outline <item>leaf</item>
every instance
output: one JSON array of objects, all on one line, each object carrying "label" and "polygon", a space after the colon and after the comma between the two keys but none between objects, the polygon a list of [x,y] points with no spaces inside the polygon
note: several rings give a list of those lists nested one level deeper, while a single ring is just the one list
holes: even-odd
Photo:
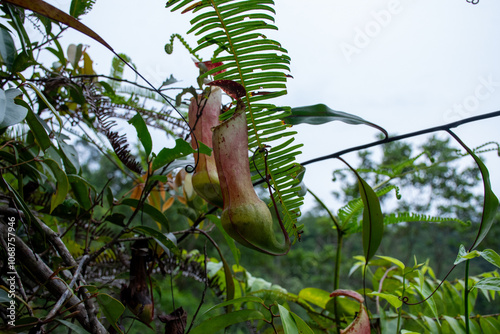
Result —
[{"label": "leaf", "polygon": [[82,56],[82,52],[83,46],[82,44],[74,45],[76,44],[71,44],[68,46],[67,53],[67,57],[74,69],[78,69],[78,64]]},{"label": "leaf", "polygon": [[297,326],[298,332],[299,334],[301,333],[310,334],[314,334],[314,331],[309,327],[305,321],[296,314],[294,312],[290,312]]},{"label": "leaf", "polygon": [[18,89],[9,89],[5,91],[0,88],[0,129],[19,123],[26,118],[28,112],[27,108],[21,105],[16,104],[15,98],[23,93]]},{"label": "leaf", "polygon": [[318,125],[333,121],[342,121],[342,122],[354,125],[367,125],[375,128],[382,132],[387,139],[388,135],[387,131],[381,127],[375,124],[365,120],[361,117],[340,111],[333,110],[324,104],[317,104],[308,106],[291,108],[291,113],[282,119],[287,124],[296,125],[305,123],[314,125]]},{"label": "leaf", "polygon": [[210,312],[215,309],[231,305],[250,302],[255,303],[264,304],[264,300],[258,297],[254,296],[244,296],[246,297],[242,297],[229,300],[225,302],[220,303],[211,307],[202,314],[206,314]]},{"label": "leaf", "polygon": [[260,312],[256,310],[239,310],[214,317],[204,321],[190,332],[192,334],[206,334],[209,328],[211,333],[215,333],[233,324],[245,322],[255,320],[259,320],[264,321],[265,319],[264,315]]},{"label": "leaf", "polygon": [[39,116],[35,114],[25,101],[21,101],[22,104],[28,108],[28,112],[26,117],[26,121],[42,151],[46,151],[52,144],[49,135],[47,134],[45,126],[46,126],[45,122],[39,118]]},{"label": "leaf", "polygon": [[358,180],[359,190],[364,207],[363,214],[363,233],[362,231],[364,255],[367,263],[375,254],[381,242],[384,228],[383,217],[378,196],[370,186],[361,177],[354,168],[351,167],[346,161],[339,157],[338,159],[344,162],[355,174]]},{"label": "leaf", "polygon": [[50,213],[59,205],[63,203],[69,190],[70,185],[66,174],[61,168],[54,160],[50,159],[45,159],[44,162],[51,170],[56,180],[56,193],[52,195]]},{"label": "leaf", "polygon": [[0,24],[0,51],[1,63],[5,64],[8,70],[11,70],[14,62],[14,60],[17,54],[15,45],[12,37],[9,31],[5,26]]},{"label": "leaf", "polygon": [[95,2],[95,0],[72,0],[71,3],[69,14],[74,17],[77,18],[80,16],[85,14],[91,9]]},{"label": "leaf", "polygon": [[[166,216],[160,211],[154,207],[149,204],[145,203],[143,203],[141,210],[147,214],[154,220],[164,226],[169,230],[169,222]],[[137,208],[139,205],[139,200],[130,198],[126,198],[121,201],[120,204],[125,205],[132,206],[130,207]]]},{"label": "leaf", "polygon": [[443,315],[443,317],[448,323],[452,329],[453,331],[453,333],[458,334],[465,333],[465,331],[460,324],[456,319],[449,316]]},{"label": "leaf", "polygon": [[78,334],[84,334],[91,333],[89,332],[80,326],[76,324],[65,320],[55,318],[57,319],[54,320],[62,324],[67,327],[72,331],[73,331]]},{"label": "leaf", "polygon": [[481,160],[457,135],[450,130],[446,131],[472,156],[479,168],[483,179],[484,194],[483,209],[481,221],[479,229],[475,240],[469,250],[470,251],[479,245],[486,236],[494,222],[499,205],[499,201],[492,190],[488,170]]},{"label": "leaf", "polygon": [[500,268],[500,255],[493,250],[491,249],[487,249],[481,252],[480,251],[480,256],[484,258],[487,261],[494,265],[498,268]]},{"label": "leaf", "polygon": [[326,308],[327,303],[331,300],[330,293],[324,290],[316,288],[304,288],[299,292],[298,297],[303,299],[306,301],[318,306],[323,309],[327,309]]},{"label": "leaf", "polygon": [[104,314],[108,322],[112,325],[114,329],[118,331],[118,333],[123,333],[117,325],[117,322],[123,313],[125,309],[124,305],[114,298],[106,294],[99,293],[96,298],[102,311]]},{"label": "leaf", "polygon": [[169,238],[162,233],[161,232],[149,227],[145,226],[137,226],[139,227],[135,227],[131,230],[142,232],[153,237],[155,240],[167,253],[170,252],[174,253],[176,256],[180,256],[180,251],[174,242]]},{"label": "leaf", "polygon": [[[172,162],[177,159],[181,158],[193,153],[197,155],[196,150],[193,149],[190,144],[180,138],[176,139],[176,143],[174,148],[163,148],[157,155],[153,161],[152,166],[152,170],[157,170]],[[200,154],[204,154],[211,155],[211,149],[207,146],[200,142]]]},{"label": "leaf", "polygon": [[91,189],[95,191],[95,188],[89,184],[87,180],[78,175],[72,174],[68,174],[67,177],[73,191],[75,198],[78,202],[85,210],[89,210],[92,205],[92,201],[90,197],[90,191]]},{"label": "leaf", "polygon": [[474,286],[474,288],[495,291],[500,291],[500,278],[498,277],[487,277],[489,278],[484,278],[478,281]]},{"label": "leaf", "polygon": [[402,306],[402,301],[398,298],[400,297],[390,294],[388,294],[376,292],[371,292],[366,294],[369,296],[377,296],[386,300],[396,309]]},{"label": "leaf", "polygon": [[456,265],[462,262],[481,256],[481,254],[479,251],[475,250],[471,252],[467,252],[464,245],[460,245],[459,252],[456,259],[454,263],[454,265]]},{"label": "leaf", "polygon": [[152,149],[152,140],[151,135],[144,120],[140,114],[141,113],[137,113],[133,118],[128,121],[128,123],[133,125],[135,128],[137,132],[138,137],[144,148],[145,149],[146,157],[149,157],[151,153]]},{"label": "leaf", "polygon": [[376,256],[378,257],[385,260],[390,262],[396,265],[401,269],[404,271],[405,267],[404,263],[397,259],[387,256]]},{"label": "leaf", "polygon": [[236,245],[234,239],[230,237],[224,229],[220,220],[220,218],[214,215],[207,215],[206,218],[216,225],[219,230],[223,235],[232,253],[235,260],[236,265],[239,265],[239,261],[241,256],[241,253],[239,249]]},{"label": "leaf", "polygon": [[238,100],[239,99],[245,96],[246,96],[246,91],[244,87],[240,84],[234,81],[230,80],[214,80],[214,81],[207,83],[207,85],[220,87],[224,92],[234,99]]},{"label": "leaf", "polygon": [[104,46],[110,50],[114,52],[112,48],[97,34],[85,25],[73,17],[63,12],[57,8],[41,0],[6,0],[4,1],[24,8],[25,8],[59,22],[63,23],[69,26],[74,29],[79,31],[97,41]]}]

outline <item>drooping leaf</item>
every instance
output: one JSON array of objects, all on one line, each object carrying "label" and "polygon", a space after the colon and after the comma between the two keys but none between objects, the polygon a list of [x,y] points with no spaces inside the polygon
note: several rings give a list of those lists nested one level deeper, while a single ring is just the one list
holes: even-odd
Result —
[{"label": "drooping leaf", "polygon": [[260,312],[256,310],[240,310],[213,317],[204,321],[190,332],[192,334],[206,334],[208,328],[214,333],[234,324],[255,320],[265,320],[264,315]]},{"label": "drooping leaf", "polygon": [[95,188],[89,184],[87,180],[78,175],[72,174],[67,174],[68,180],[74,193],[75,198],[78,202],[85,210],[89,210],[92,205],[92,201],[90,198],[90,191],[91,189],[95,191]]},{"label": "drooping leaf", "polygon": [[78,64],[83,54],[82,52],[83,48],[83,44],[74,45],[76,44],[70,44],[68,47],[67,52],[67,56],[69,61],[75,70],[78,66]]},{"label": "drooping leaf", "polygon": [[279,304],[278,303],[278,307],[281,321],[284,333],[285,334],[292,334],[298,333],[298,330],[295,322],[289,311],[283,306]]},{"label": "drooping leaf", "polygon": [[97,41],[104,46],[110,50],[113,51],[113,50],[100,36],[85,25],[73,17],[67,14],[55,7],[41,0],[4,0],[6,2],[25,8],[59,22],[69,26],[74,29],[79,31]]},{"label": "drooping leaf", "polygon": [[141,113],[137,113],[133,118],[128,121],[128,123],[133,125],[135,128],[137,132],[138,137],[143,146],[145,150],[146,156],[147,158],[151,154],[152,148],[152,140],[151,135],[144,120],[140,114]]},{"label": "drooping leaf", "polygon": [[145,226],[140,226],[133,228],[134,231],[138,231],[146,234],[153,237],[158,244],[167,252],[169,251],[173,253],[178,256],[180,255],[180,251],[174,242],[169,238],[159,231],[149,227]]},{"label": "drooping leaf", "polygon": [[18,89],[8,89],[5,91],[0,88],[0,129],[16,124],[24,120],[28,113],[28,109],[21,105],[15,103],[15,98],[23,93]]},{"label": "drooping leaf", "polygon": [[66,174],[61,168],[54,160],[50,159],[45,159],[44,162],[50,169],[56,180],[56,193],[52,195],[51,202],[50,213],[59,205],[64,201],[69,190],[70,185]]},{"label": "drooping leaf", "polygon": [[14,62],[14,60],[17,54],[16,49],[13,38],[10,33],[8,28],[1,24],[0,25],[0,63],[5,65],[8,70],[11,70]]},{"label": "drooping leaf", "polygon": [[369,296],[377,296],[386,300],[396,309],[402,306],[402,301],[398,298],[400,297],[390,294],[375,292],[371,292],[366,294]]},{"label": "drooping leaf", "polygon": [[376,256],[390,262],[396,265],[402,270],[404,271],[405,267],[404,263],[397,259],[392,257],[386,256]]},{"label": "drooping leaf", "polygon": [[362,231],[364,255],[366,259],[366,263],[374,256],[381,242],[384,228],[383,217],[378,196],[370,186],[361,177],[354,168],[351,167],[346,161],[341,158],[338,158],[342,161],[354,172],[358,181],[360,195],[364,206],[363,213],[363,233]]},{"label": "drooping leaf", "polygon": [[117,326],[117,322],[123,313],[125,309],[124,305],[116,299],[108,295],[109,294],[99,293],[96,298],[100,307],[100,308],[106,317],[107,321],[112,325],[114,329],[118,331],[118,333],[123,333],[119,327]]},{"label": "drooping leaf", "polygon": [[455,334],[460,334],[464,333],[465,334],[465,330],[464,329],[461,325],[458,320],[449,316],[443,315],[444,320],[449,324]]},{"label": "drooping leaf", "polygon": [[499,207],[499,201],[491,189],[491,184],[488,170],[481,160],[457,135],[450,130],[447,132],[472,156],[479,168],[482,176],[483,182],[484,194],[483,209],[480,226],[475,240],[469,249],[469,252],[479,245],[488,233],[493,223]]},{"label": "drooping leaf", "polygon": [[500,268],[500,255],[493,250],[491,249],[487,249],[481,252],[480,253],[481,258],[482,257],[489,262],[494,265],[498,268]]},{"label": "drooping leaf", "polygon": [[291,109],[291,114],[283,118],[283,121],[288,124],[294,125],[306,123],[314,125],[318,125],[333,121],[342,121],[342,122],[354,125],[367,125],[376,128],[384,134],[387,139],[388,135],[387,131],[381,127],[358,116],[350,114],[345,112],[333,110],[324,104],[317,104],[303,107],[296,107]]},{"label": "drooping leaf", "polygon": [[[168,230],[169,230],[169,222],[167,218],[161,211],[149,204],[145,203],[144,202],[141,208],[141,209],[145,213],[149,215],[152,219],[159,223],[163,226]],[[127,198],[122,200],[120,204],[130,206],[134,208],[138,208],[139,204],[139,200],[130,198]]]}]

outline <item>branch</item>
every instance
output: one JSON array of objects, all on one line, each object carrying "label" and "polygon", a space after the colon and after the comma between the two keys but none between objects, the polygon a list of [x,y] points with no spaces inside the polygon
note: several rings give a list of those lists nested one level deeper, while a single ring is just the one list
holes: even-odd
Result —
[{"label": "branch", "polygon": [[500,116],[500,111],[493,112],[468,118],[458,121],[435,127],[425,129],[401,135],[386,138],[381,140],[358,146],[350,148],[327,155],[309,160],[300,164],[303,166],[313,163],[335,158],[337,158],[345,154],[388,143],[422,135],[425,134],[441,131],[445,131],[459,126],[465,124],[477,121]]}]

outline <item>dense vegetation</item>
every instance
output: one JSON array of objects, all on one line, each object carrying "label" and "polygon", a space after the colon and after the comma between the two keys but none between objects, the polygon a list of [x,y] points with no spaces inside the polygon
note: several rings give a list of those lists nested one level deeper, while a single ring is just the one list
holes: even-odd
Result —
[{"label": "dense vegetation", "polygon": [[[140,77],[135,83],[122,77],[126,65],[135,70],[127,55],[115,54],[109,75],[94,72],[92,56],[82,44],[61,48],[60,39],[68,27],[88,35],[114,52],[99,36],[76,20],[91,9],[94,1],[71,1],[70,16],[43,2],[14,0],[1,3],[0,46],[0,309],[1,333],[218,333],[441,333],[496,333],[500,331],[498,228],[498,200],[491,190],[488,171],[481,159],[500,150],[496,142],[469,149],[451,129],[467,120],[424,131],[420,134],[444,130],[448,136],[434,135],[419,147],[406,140],[418,134],[390,136],[384,129],[353,115],[335,111],[322,104],[294,108],[272,105],[272,99],[285,94],[290,58],[279,43],[261,34],[273,26],[273,1],[216,0],[206,1],[168,1],[167,9],[192,13],[192,32],[199,37],[194,49],[179,35],[173,35],[164,48],[170,54],[177,38],[197,60],[199,87],[184,87],[171,96],[165,93],[175,79],[169,76],[159,88],[147,86]],[[357,166],[348,163],[341,152],[299,164],[300,144],[295,143],[291,126],[303,123],[317,124],[338,121],[379,129],[382,136],[363,148],[348,150],[358,152]],[[333,172],[337,201],[345,204],[338,208],[328,207],[302,180],[306,165],[334,157],[343,161],[347,168]],[[176,142],[153,153],[153,129]],[[299,212],[305,195],[314,197],[318,206],[306,213]],[[49,65],[38,61],[42,53],[57,60]],[[35,36],[26,33],[28,24],[40,32]],[[230,103],[222,105],[220,98],[223,91]],[[211,52],[204,62],[198,52]]]}]

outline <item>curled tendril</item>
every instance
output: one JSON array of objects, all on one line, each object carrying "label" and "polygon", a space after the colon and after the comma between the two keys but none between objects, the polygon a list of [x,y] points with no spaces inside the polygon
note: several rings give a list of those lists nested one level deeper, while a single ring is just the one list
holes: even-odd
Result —
[{"label": "curled tendril", "polygon": [[192,55],[199,61],[201,62],[202,58],[194,52],[194,51],[180,34],[172,34],[170,38],[170,42],[166,44],[165,45],[165,51],[168,55],[173,53],[173,44],[176,37],[184,46],[190,53]]}]

